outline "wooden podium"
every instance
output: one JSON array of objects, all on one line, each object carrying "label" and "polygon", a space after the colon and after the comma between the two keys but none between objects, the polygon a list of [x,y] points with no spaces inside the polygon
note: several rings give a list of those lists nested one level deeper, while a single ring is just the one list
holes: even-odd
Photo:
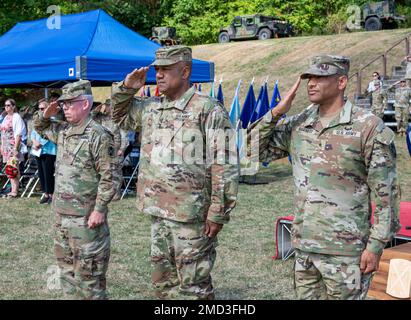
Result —
[{"label": "wooden podium", "polygon": [[[368,293],[368,297],[374,298],[380,300],[404,300],[404,299],[398,299],[387,294],[386,292],[388,275],[390,263],[390,259],[403,259],[411,261],[411,242],[403,244],[384,250],[379,264],[379,269],[376,274],[375,274]],[[411,300],[411,299],[405,299],[407,300]]]}]

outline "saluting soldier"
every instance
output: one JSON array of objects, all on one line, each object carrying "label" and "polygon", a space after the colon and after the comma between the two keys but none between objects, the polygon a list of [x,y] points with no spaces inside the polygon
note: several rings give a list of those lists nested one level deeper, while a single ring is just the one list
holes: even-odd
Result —
[{"label": "saluting soldier", "polygon": [[202,299],[214,299],[214,290],[210,274],[216,258],[217,235],[230,217],[230,213],[235,206],[237,197],[239,165],[236,147],[228,148],[223,141],[222,150],[218,147],[225,138],[234,138],[234,131],[230,123],[227,111],[218,101],[196,91],[194,87],[190,87],[190,76],[192,68],[192,57],[191,48],[184,46],[171,46],[157,49],[155,61],[151,64],[155,67],[158,88],[163,97],[140,98],[134,97],[136,93],[145,83],[148,67],[137,69],[127,75],[124,81],[114,85],[112,92],[113,118],[124,130],[142,131],[140,164],[137,187],[137,205],[139,211],[149,215],[151,223],[151,241],[152,281],[157,298]]},{"label": "saluting soldier", "polygon": [[[54,249],[60,271],[60,278],[63,291],[71,297],[89,299],[106,299],[106,276],[110,254],[110,233],[107,221],[108,205],[114,195],[113,180],[113,166],[115,158],[112,134],[91,118],[90,111],[93,101],[90,82],[85,80],[64,85],[63,92],[57,102],[53,102],[42,112],[38,112],[34,118],[34,124],[35,130],[49,140],[57,143],[56,178],[52,206],[56,219]],[[63,109],[66,121],[52,122],[50,118],[58,114],[59,110],[59,103]]]},{"label": "saluting soldier", "polygon": [[[371,113],[355,106],[348,100],[344,102],[344,92],[347,85],[350,60],[342,56],[321,55],[312,58],[309,69],[302,74],[286,97],[271,111],[271,120],[264,119],[255,124],[252,128],[259,138],[259,151],[251,149],[262,161],[266,161],[266,156],[275,154],[273,150],[287,151],[291,155],[295,188],[295,215],[292,228],[292,243],[296,250],[295,263],[295,285],[297,296],[301,299],[365,299],[374,272],[378,269],[379,259],[386,244],[399,229],[398,210],[398,193],[394,133],[377,117]],[[307,88],[308,97],[312,104],[300,113],[287,119],[282,117],[290,108],[302,79],[308,79]],[[371,194],[375,195],[376,209],[374,215],[374,223],[371,227]]]}]

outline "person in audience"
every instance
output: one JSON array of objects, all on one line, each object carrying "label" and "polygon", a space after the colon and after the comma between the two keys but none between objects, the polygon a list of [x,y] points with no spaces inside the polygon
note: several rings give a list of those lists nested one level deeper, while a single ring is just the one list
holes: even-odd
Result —
[{"label": "person in audience", "polygon": [[[11,99],[7,99],[4,105],[6,114],[0,126],[1,138],[1,152],[3,160],[3,163],[7,163],[12,166],[14,166],[16,162],[19,163],[24,160],[24,154],[28,152],[25,143],[27,139],[27,132],[25,124],[18,111],[15,100]],[[20,169],[18,164],[17,168],[14,174],[9,176],[11,184],[11,191],[3,197],[10,198],[16,198],[18,194],[19,188]]]},{"label": "person in audience", "polygon": [[[54,192],[54,178],[56,155],[56,144],[42,137],[33,129],[31,133],[32,147],[32,154],[35,155],[36,160],[38,169],[38,174],[40,181],[41,187],[44,194],[40,200],[40,204],[50,204],[52,200],[52,196]],[[42,112],[48,107],[48,103],[44,101],[39,103],[39,111]]]}]

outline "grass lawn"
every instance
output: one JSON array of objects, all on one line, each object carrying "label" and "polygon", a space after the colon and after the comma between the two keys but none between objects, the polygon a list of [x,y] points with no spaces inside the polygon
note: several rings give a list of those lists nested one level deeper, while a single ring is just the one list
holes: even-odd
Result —
[{"label": "grass lawn", "polygon": [[[269,184],[251,185],[240,184],[238,205],[233,212],[231,222],[225,226],[220,236],[217,259],[213,274],[217,299],[295,299],[292,280],[292,259],[287,261],[271,260],[274,253],[274,222],[276,217],[292,213],[293,205],[293,191],[291,166],[285,163],[275,163],[260,171],[258,178],[271,181]],[[47,268],[56,265],[53,252],[52,226],[54,219],[49,206],[38,204],[38,198],[10,200],[0,200],[0,299],[58,299],[62,297],[58,291],[48,291],[47,286]],[[110,205],[109,219],[112,241],[112,252],[107,280],[110,299],[153,299],[151,294],[149,253],[150,247],[150,227],[148,218],[136,213],[134,196]],[[411,160],[405,149],[405,142],[397,139],[398,158],[398,168],[401,184],[403,201],[411,201]]]}]

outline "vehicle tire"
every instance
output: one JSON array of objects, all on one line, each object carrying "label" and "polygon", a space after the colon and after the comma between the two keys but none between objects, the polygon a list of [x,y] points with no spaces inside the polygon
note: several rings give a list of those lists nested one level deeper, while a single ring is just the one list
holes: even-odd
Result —
[{"label": "vehicle tire", "polygon": [[258,39],[261,40],[266,40],[271,38],[272,36],[272,32],[268,28],[264,28],[260,30],[258,34]]},{"label": "vehicle tire", "polygon": [[365,27],[366,31],[376,31],[381,30],[382,26],[382,24],[380,20],[376,17],[369,17],[365,22]]},{"label": "vehicle tire", "polygon": [[219,34],[218,41],[220,43],[228,43],[230,41],[229,34],[226,32],[222,32]]},{"label": "vehicle tire", "polygon": [[161,45],[161,41],[157,38],[153,38],[152,41],[160,45]]}]

